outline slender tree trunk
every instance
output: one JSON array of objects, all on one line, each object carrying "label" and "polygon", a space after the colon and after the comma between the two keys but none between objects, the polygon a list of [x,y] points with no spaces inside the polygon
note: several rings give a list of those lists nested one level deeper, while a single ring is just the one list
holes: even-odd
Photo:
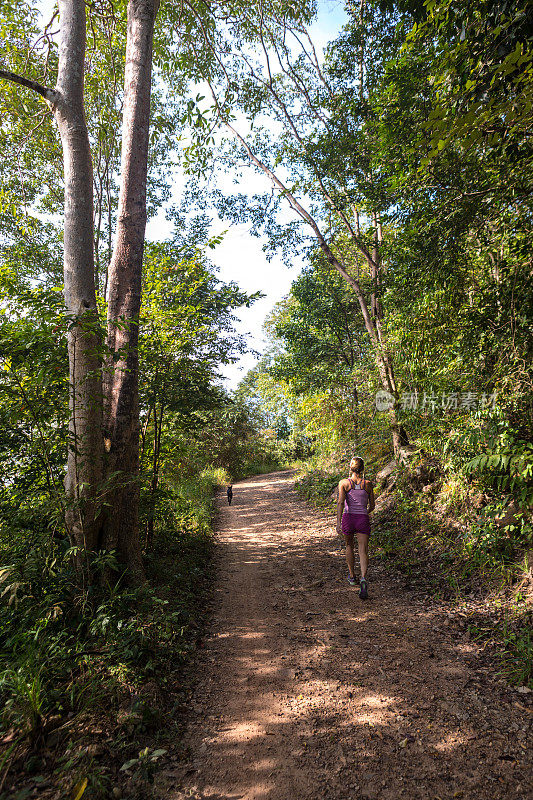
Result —
[{"label": "slender tree trunk", "polygon": [[[359,282],[353,278],[335,256],[327,242],[323,240],[321,247],[329,262],[345,279],[355,292],[358,299],[367,332],[368,332],[374,353],[375,359],[383,390],[387,392],[397,401],[399,397],[396,384],[391,356],[385,348],[382,339],[382,333],[379,321],[374,318],[369,309],[363,292]],[[391,407],[387,412],[394,453],[398,459],[401,448],[405,441],[405,434],[401,431],[395,408]],[[375,306],[375,297],[371,297],[371,304]]]},{"label": "slender tree trunk", "polygon": [[99,544],[102,525],[101,498],[103,471],[102,382],[99,328],[94,277],[93,206],[93,183],[92,162],[84,106],[84,63],[86,40],[85,3],[81,0],[59,0],[60,34],[57,86],[53,89],[44,87],[32,80],[1,69],[0,77],[36,91],[49,102],[57,122],[63,150],[64,178],[64,297],[71,324],[68,333],[70,418],[67,463],[65,520],[71,537],[84,552],[96,549]]},{"label": "slender tree trunk", "polygon": [[[383,389],[388,392],[397,400],[398,394],[390,355],[383,348],[380,337],[380,331],[374,319],[361,286],[360,281],[352,276],[344,264],[337,258],[314,218],[280,179],[256,154],[245,140],[228,120],[224,119],[224,123],[240,143],[252,163],[256,165],[271,181],[274,186],[281,191],[292,209],[310,226],[327,261],[344,279],[354,291],[357,297],[366,329],[369,335]],[[399,457],[402,440],[402,435],[395,410],[391,408],[388,413],[394,452]],[[354,239],[354,243],[359,252],[369,265],[374,265],[372,256],[358,240]],[[212,96],[217,104],[216,95],[211,87]],[[358,225],[358,214],[355,221]]]},{"label": "slender tree trunk", "polygon": [[128,12],[121,173],[116,239],[108,277],[108,344],[111,354],[105,374],[105,431],[110,473],[116,476],[106,523],[106,547],[115,549],[135,580],[142,580],[143,576],[139,531],[139,409],[138,376],[138,331],[141,296],[141,281],[146,219],[146,191],[149,133],[153,29],[159,0],[128,0]]},{"label": "slender tree trunk", "polygon": [[149,424],[152,414],[152,406],[150,406],[148,410],[147,416],[144,425],[140,430],[140,439],[141,443],[139,460],[140,462],[140,470],[142,473],[142,467],[146,445],[146,440],[147,432]]},{"label": "slender tree trunk", "polygon": [[154,404],[154,446],[152,462],[152,471],[150,493],[150,512],[147,524],[146,541],[147,548],[151,546],[153,542],[154,526],[154,521],[156,506],[156,497],[159,481],[160,453],[164,405],[162,401],[159,414],[157,416],[156,407]]},{"label": "slender tree trunk", "polygon": [[101,358],[99,354],[98,322],[94,278],[93,204],[93,180],[91,155],[83,101],[85,38],[85,5],[83,0],[59,0],[61,28],[57,90],[58,95],[53,107],[63,147],[65,193],[64,246],[64,292],[66,305],[72,321],[68,336],[70,399],[69,445],[66,482],[67,504],[67,524],[77,544],[90,551],[97,548],[101,524],[99,494],[102,487],[103,463]]}]

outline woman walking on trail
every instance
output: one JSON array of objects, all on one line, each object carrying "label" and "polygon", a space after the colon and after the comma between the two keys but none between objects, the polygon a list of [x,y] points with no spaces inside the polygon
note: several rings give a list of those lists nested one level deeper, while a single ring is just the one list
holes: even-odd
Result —
[{"label": "woman walking on trail", "polygon": [[356,584],[354,573],[354,535],[357,536],[361,573],[359,597],[364,600],[368,597],[366,577],[368,565],[368,541],[370,533],[370,526],[369,513],[375,509],[375,503],[372,483],[364,477],[364,461],[359,457],[354,457],[350,463],[349,471],[350,477],[339,482],[339,490],[337,506],[337,531],[339,535],[344,536],[346,547],[346,559],[349,571],[348,582],[352,585]]}]

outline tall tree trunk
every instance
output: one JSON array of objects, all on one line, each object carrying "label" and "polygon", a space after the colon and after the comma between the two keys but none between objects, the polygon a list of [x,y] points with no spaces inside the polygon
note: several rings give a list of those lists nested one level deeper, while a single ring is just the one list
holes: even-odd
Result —
[{"label": "tall tree trunk", "polygon": [[45,87],[30,79],[0,69],[0,77],[35,91],[49,102],[57,122],[63,150],[64,178],[64,297],[71,324],[68,333],[70,418],[67,463],[65,520],[70,534],[77,545],[85,552],[98,548],[102,525],[101,498],[103,471],[102,382],[99,329],[94,277],[93,206],[93,185],[92,162],[84,106],[84,63],[86,40],[85,4],[83,0],[59,0],[60,34],[57,84],[54,89]]},{"label": "tall tree trunk", "polygon": [[70,402],[70,414],[67,474],[65,483],[67,496],[67,524],[77,544],[90,551],[97,548],[101,523],[98,494],[102,490],[103,460],[101,359],[99,352],[98,320],[94,279],[93,190],[92,162],[83,101],[85,41],[86,35],[85,6],[83,0],[59,0],[61,30],[57,88],[57,96],[53,108],[63,147],[65,194],[64,219],[64,292],[66,305],[72,322],[68,335]]},{"label": "tall tree trunk", "polygon": [[[329,263],[340,273],[355,292],[359,303],[366,329],[369,335],[383,390],[391,394],[394,404],[399,398],[394,373],[391,355],[385,348],[382,339],[382,332],[379,318],[374,318],[369,308],[359,281],[351,276],[344,265],[337,259],[324,237],[320,235],[319,242],[321,248]],[[393,405],[387,412],[394,454],[399,459],[401,449],[406,440],[405,434],[399,424],[395,408]],[[379,308],[373,293],[371,299],[371,307]],[[375,265],[375,273],[377,277],[377,269]]]},{"label": "tall tree trunk", "polygon": [[[367,260],[371,278],[371,308],[377,336],[381,347],[381,354],[383,362],[383,367],[387,377],[382,386],[393,395],[396,402],[399,398],[394,371],[392,356],[383,337],[383,309],[380,298],[383,279],[383,263],[381,251],[383,237],[380,213],[373,212],[374,238],[371,258]],[[399,424],[395,408],[391,408],[388,412],[394,453],[396,457],[400,459],[400,451],[403,445],[407,444],[407,437],[403,428]]]},{"label": "tall tree trunk", "polygon": [[139,531],[139,403],[138,380],[138,332],[141,295],[141,281],[146,219],[146,192],[149,132],[153,30],[159,0],[128,0],[128,11],[120,191],[115,245],[109,270],[108,285],[108,345],[111,353],[105,375],[105,430],[109,472],[115,477],[106,524],[105,547],[115,549],[135,580],[142,580],[143,576]]}]

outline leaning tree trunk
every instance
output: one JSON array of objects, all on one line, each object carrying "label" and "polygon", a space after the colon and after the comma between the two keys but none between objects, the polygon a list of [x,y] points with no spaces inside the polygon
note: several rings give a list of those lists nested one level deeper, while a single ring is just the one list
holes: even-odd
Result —
[{"label": "leaning tree trunk", "polygon": [[149,136],[152,48],[154,24],[159,0],[129,0],[128,9],[121,173],[116,239],[108,276],[108,344],[110,352],[105,374],[105,431],[109,474],[113,482],[110,492],[105,538],[106,548],[116,550],[134,580],[142,580],[143,574],[139,532],[139,426],[138,343],[142,266],[146,220],[146,192]]},{"label": "leaning tree trunk", "polygon": [[[360,282],[349,273],[345,265],[337,258],[315,219],[297,199],[291,191],[269,167],[254,153],[250,146],[230,122],[222,117],[225,125],[240,142],[250,161],[260,169],[282,193],[292,209],[310,226],[327,261],[344,279],[355,292],[370,340],[383,390],[387,392],[397,401],[398,395],[391,356],[384,347],[381,338],[381,331],[369,307]],[[394,406],[388,410],[388,416],[394,453],[396,457],[400,457],[404,436],[398,422],[396,411]],[[371,276],[378,267],[372,256],[356,237],[353,242],[371,269]],[[218,102],[215,93],[211,87],[214,102]]]}]

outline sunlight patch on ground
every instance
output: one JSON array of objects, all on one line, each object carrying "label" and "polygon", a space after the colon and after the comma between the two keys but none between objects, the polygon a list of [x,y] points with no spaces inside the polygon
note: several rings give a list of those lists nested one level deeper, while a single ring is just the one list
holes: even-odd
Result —
[{"label": "sunlight patch on ground", "polygon": [[265,731],[263,725],[249,720],[231,726],[231,729],[229,729],[224,731],[224,738],[230,739],[237,741],[247,740],[252,738],[265,736]]},{"label": "sunlight patch on ground", "polygon": [[468,743],[468,736],[459,734],[454,732],[450,733],[439,742],[434,745],[434,748],[441,753],[448,753],[454,751],[459,745]]},{"label": "sunlight patch on ground", "polygon": [[384,697],[380,695],[366,695],[365,697],[361,698],[357,701],[358,705],[362,706],[366,706],[382,710],[387,706],[398,703],[399,702],[398,698],[388,697]]},{"label": "sunlight patch on ground", "polygon": [[253,765],[255,770],[260,771],[272,770],[276,769],[278,765],[276,760],[272,758],[264,758],[256,761],[254,765]]}]

